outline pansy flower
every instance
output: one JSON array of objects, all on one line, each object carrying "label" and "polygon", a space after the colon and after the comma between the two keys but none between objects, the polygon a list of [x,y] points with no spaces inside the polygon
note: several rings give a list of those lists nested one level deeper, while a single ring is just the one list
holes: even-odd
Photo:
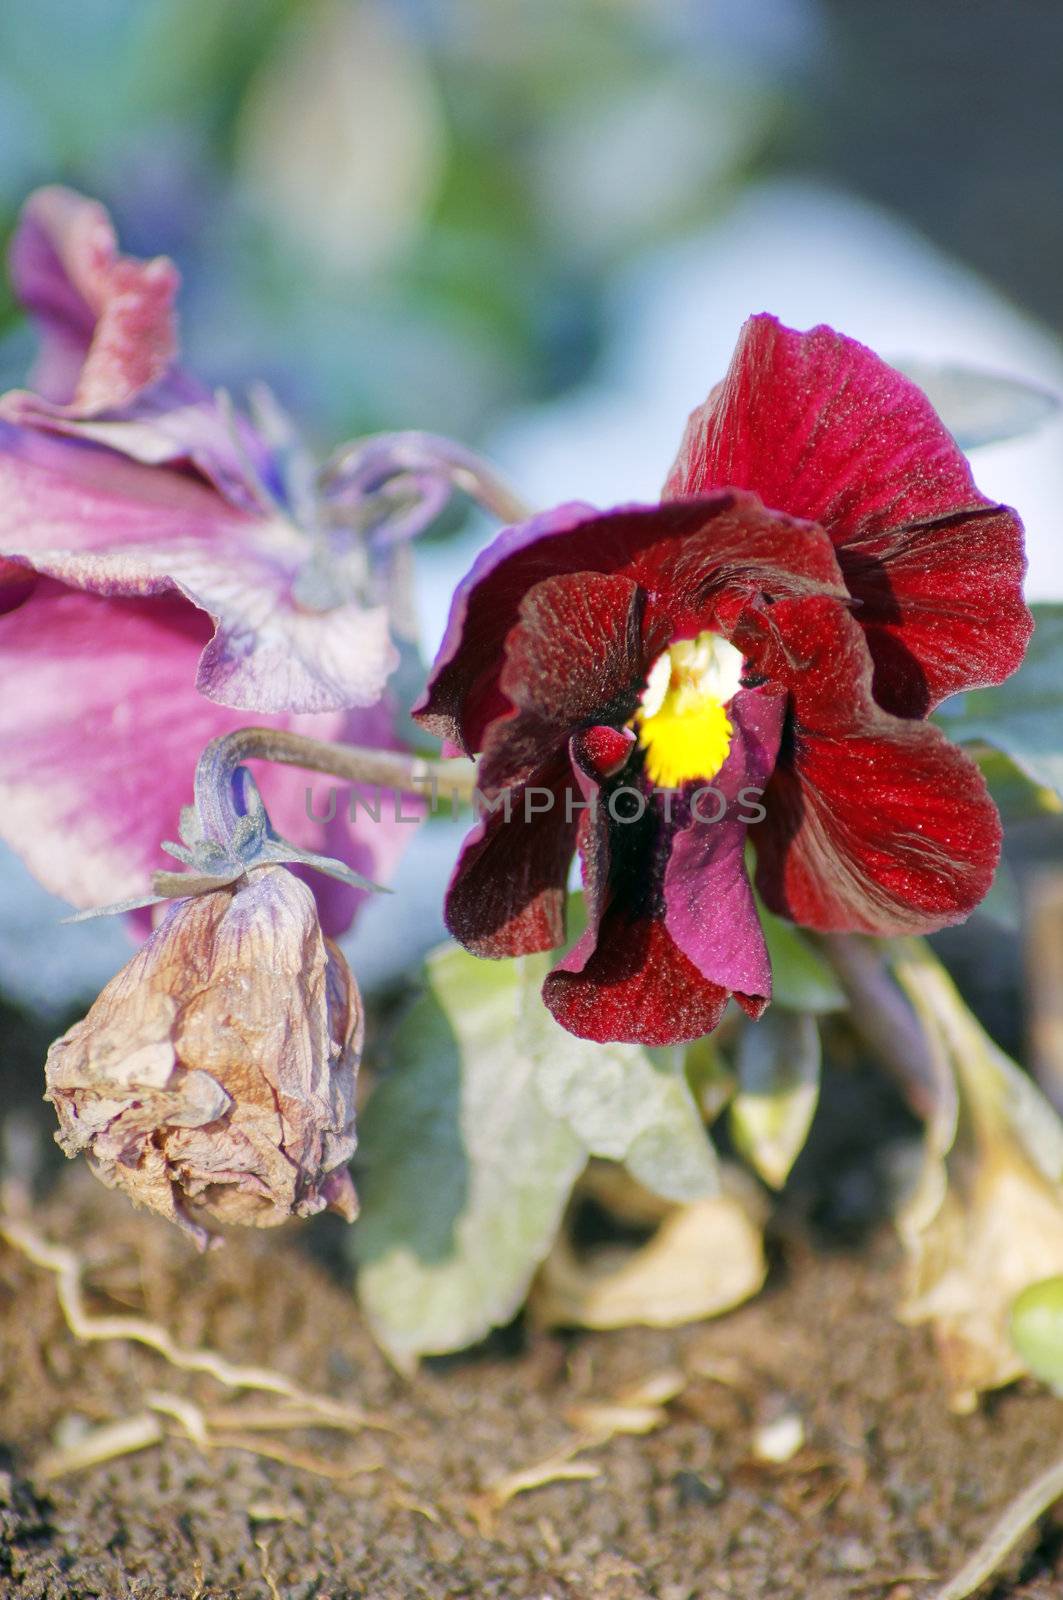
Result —
[{"label": "pansy flower", "polygon": [[1020,664],[1032,624],[1022,598],[1023,542],[1019,518],[978,494],[965,459],[920,390],[862,346],[823,326],[803,335],[764,315],[747,322],[726,378],[691,419],[661,504],[603,511],[571,503],[505,531],[482,553],[461,585],[419,715],[423,726],[479,757],[484,813],[465,843],[447,895],[447,924],[464,946],[484,957],[514,956],[562,945],[569,862],[579,849],[588,911],[588,928],[545,981],[544,999],[562,1025],[587,1038],[665,1044],[710,1032],[732,994],[755,1017],[770,999],[770,968],[749,871],[767,908],[812,929],[888,935],[929,932],[965,918],[988,890],[999,853],[1000,822],[977,767],[925,717],[948,693],[1001,681]]},{"label": "pansy flower", "polygon": [[[48,888],[83,906],[143,893],[189,791],[197,753],[211,738],[250,721],[368,745],[394,745],[394,713],[384,689],[399,657],[389,631],[386,575],[370,536],[380,482],[352,491],[350,474],[319,474],[274,403],[262,395],[253,423],[179,369],[173,304],[178,276],[169,260],[140,261],[122,255],[104,208],[66,189],[49,187],[29,199],[12,244],[11,269],[15,292],[37,324],[42,340],[32,388],[0,396],[0,679],[0,832]],[[352,828],[341,805],[328,825],[307,816],[305,776],[276,768],[260,774],[272,817],[285,836],[308,848],[340,856],[370,879],[385,878],[412,829],[389,819]],[[345,927],[355,906],[351,889],[330,886],[322,911],[328,932]]]}]

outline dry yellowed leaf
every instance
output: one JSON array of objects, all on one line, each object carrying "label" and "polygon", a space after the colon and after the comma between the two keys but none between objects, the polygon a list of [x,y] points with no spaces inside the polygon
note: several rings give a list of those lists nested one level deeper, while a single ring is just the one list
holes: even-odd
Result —
[{"label": "dry yellowed leaf", "polygon": [[937,959],[916,944],[904,944],[895,959],[894,971],[916,1008],[946,1083],[955,1082],[955,1096],[929,1124],[922,1175],[896,1222],[908,1256],[906,1291],[899,1315],[908,1323],[931,1322],[952,1393],[952,1408],[961,1413],[974,1409],[979,1393],[1010,1382],[1028,1370],[1010,1336],[1009,1313],[1018,1294],[1030,1285],[1063,1272],[1063,1133],[1058,1117],[1028,1076],[995,1045],[966,1008]]},{"label": "dry yellowed leaf", "polygon": [[762,1286],[766,1272],[761,1232],[762,1203],[756,1190],[728,1174],[723,1193],[690,1204],[668,1206],[655,1234],[643,1245],[632,1250],[609,1246],[581,1257],[563,1232],[545,1262],[532,1289],[529,1312],[544,1326],[580,1326],[604,1329],[630,1325],[673,1326],[721,1314],[746,1300]]}]

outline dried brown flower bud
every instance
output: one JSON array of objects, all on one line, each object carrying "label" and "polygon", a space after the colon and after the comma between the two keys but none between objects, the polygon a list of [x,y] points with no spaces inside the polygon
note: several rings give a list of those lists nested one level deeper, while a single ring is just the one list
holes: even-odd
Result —
[{"label": "dried brown flower bud", "polygon": [[311,890],[282,866],[253,867],[241,884],[176,902],[147,943],[101,993],[86,1017],[51,1047],[46,1065],[47,1095],[59,1113],[58,1141],[70,1157],[84,1150],[97,1177],[188,1229],[202,1245],[210,1237],[185,1209],[206,1211],[224,1222],[266,1227],[330,1207],[352,1221],[358,1206],[346,1164],[355,1149],[355,1084],[362,1039],[362,1013],[357,988],[341,952],[322,934]]}]

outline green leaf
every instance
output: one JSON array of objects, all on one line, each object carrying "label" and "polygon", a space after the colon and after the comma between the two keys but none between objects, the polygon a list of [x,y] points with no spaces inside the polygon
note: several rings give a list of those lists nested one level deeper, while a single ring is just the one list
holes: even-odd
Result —
[{"label": "green leaf", "polygon": [[556,1235],[572,1187],[591,1155],[622,1161],[642,1184],[669,1199],[688,1200],[717,1193],[716,1157],[684,1075],[682,1051],[649,1051],[633,1045],[600,1045],[577,1039],[558,1026],[538,994],[551,957],[487,963],[449,945],[428,958],[426,992],[411,1006],[393,1038],[389,1070],[370,1096],[361,1124],[360,1218],[354,1233],[362,1303],[380,1341],[399,1362],[467,1346],[515,1314]]},{"label": "green leaf", "polygon": [[683,1048],[652,1050],[633,1044],[598,1044],[576,1038],[558,1025],[542,1003],[538,990],[553,958],[531,957],[521,962],[524,1000],[520,1031],[521,1045],[535,1063],[537,1088],[545,1106],[576,1135],[590,1155],[623,1162],[638,1181],[667,1200],[688,1201],[716,1194],[719,1182],[716,1158],[685,1076]]},{"label": "green leaf", "polygon": [[757,903],[771,964],[773,1006],[789,1010],[817,1014],[845,1009],[848,1002],[831,970],[796,927],[768,911],[758,899]]},{"label": "green leaf", "polygon": [[781,1189],[805,1141],[818,1103],[821,1057],[818,1027],[813,1016],[772,1008],[757,1022],[745,1027],[737,1049],[738,1089],[730,1107],[730,1126],[735,1145],[767,1183]]},{"label": "green leaf", "polygon": [[[1054,789],[1040,787],[1008,756],[990,746],[982,746],[971,752],[976,759],[994,801],[1006,826],[1043,817],[1047,813],[1059,813],[1062,802]],[[942,718],[943,729],[951,735],[948,722]]]},{"label": "green leaf", "polygon": [[1017,673],[999,687],[970,691],[946,703],[937,715],[941,726],[949,737],[961,743],[984,741],[1004,753],[1036,784],[1051,791],[1063,802],[1063,603],[1033,605],[1036,627],[1025,661]]},{"label": "green leaf", "polygon": [[1060,399],[1056,394],[1030,382],[975,368],[912,361],[897,365],[922,389],[961,448],[965,451],[1027,435],[1046,423],[1060,408]]},{"label": "green leaf", "polygon": [[571,1129],[545,1109],[534,1086],[535,1059],[521,1052],[515,1029],[520,998],[514,964],[480,961],[452,946],[428,958],[428,991],[412,1005],[393,1039],[390,1070],[371,1095],[362,1123],[361,1215],[354,1231],[361,1301],[379,1340],[399,1362],[467,1346],[510,1318],[522,1303],[534,1272],[555,1238],[571,1188],[586,1163],[586,1151]]},{"label": "green leaf", "polygon": [[694,1041],[686,1047],[684,1064],[687,1080],[701,1115],[706,1124],[712,1124],[726,1107],[733,1095],[737,1081],[733,1071],[721,1054],[713,1037],[708,1036]]}]

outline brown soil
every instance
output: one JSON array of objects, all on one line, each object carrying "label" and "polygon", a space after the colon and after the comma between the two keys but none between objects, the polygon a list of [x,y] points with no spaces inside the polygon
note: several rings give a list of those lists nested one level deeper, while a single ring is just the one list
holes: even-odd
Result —
[{"label": "brown soil", "polygon": [[[53,1277],[0,1245],[0,1466],[0,1594],[7,1596],[309,1600],[497,1597],[509,1600],[689,1600],[718,1597],[921,1600],[982,1534],[1001,1503],[1060,1449],[1060,1404],[1029,1387],[1012,1389],[969,1418],[951,1416],[927,1335],[894,1322],[899,1260],[886,1232],[853,1253],[817,1253],[797,1239],[782,1247],[768,1290],[755,1303],[717,1323],[674,1332],[640,1331],[566,1338],[511,1330],[471,1356],[433,1364],[412,1380],[394,1373],[372,1343],[338,1271],[307,1255],[307,1238],[332,1239],[326,1228],[240,1238],[202,1259],[164,1224],[132,1212],[79,1171],[70,1171],[33,1222],[83,1255],[94,1311],[139,1311],[162,1322],[183,1344],[208,1342],[235,1360],[269,1363],[295,1379],[383,1414],[395,1432],[275,1434],[284,1449],[364,1468],[343,1482],[231,1448],[204,1454],[175,1430],[163,1445],[44,1485],[33,1483],[33,1465],[75,1416],[98,1423],[140,1411],[146,1393],[159,1389],[212,1404],[227,1397],[211,1379],[175,1371],[149,1350],[123,1343],[78,1344],[58,1311]],[[544,1460],[573,1440],[565,1412],[677,1366],[687,1378],[662,1427],[645,1437],[619,1436],[589,1454],[601,1476],[545,1486],[519,1496],[489,1521],[477,1497],[499,1476]],[[998,1594],[1040,1600],[1063,1594],[1063,1537],[1050,1526],[1011,1570]],[[806,1422],[807,1445],[784,1467],[758,1465],[750,1450],[755,1427],[781,1405],[797,1407]]]}]

